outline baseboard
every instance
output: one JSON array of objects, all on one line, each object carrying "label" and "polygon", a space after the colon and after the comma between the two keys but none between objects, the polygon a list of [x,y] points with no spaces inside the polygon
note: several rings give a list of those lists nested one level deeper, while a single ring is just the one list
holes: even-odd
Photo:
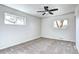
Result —
[{"label": "baseboard", "polygon": [[8,48],[14,46],[27,42],[33,40],[40,38],[40,36],[32,38],[31,38],[27,40],[14,42],[9,44],[5,44],[7,45],[3,47],[0,47],[0,50]]},{"label": "baseboard", "polygon": [[[62,40],[57,38],[46,37],[42,37],[38,36],[38,37],[31,38],[27,40],[14,42],[9,44],[5,44],[7,45],[3,47],[0,47],[0,50],[11,47],[17,45],[28,42],[29,41],[34,40],[40,38],[45,38],[58,40]],[[67,40],[63,40],[64,41],[69,41]],[[77,48],[78,50],[79,52],[79,48]],[[73,42],[72,40],[71,42]]]},{"label": "baseboard", "polygon": [[54,37],[41,37],[44,38],[53,39],[57,40],[61,40],[66,41],[74,42],[76,41],[67,40],[62,38]]}]

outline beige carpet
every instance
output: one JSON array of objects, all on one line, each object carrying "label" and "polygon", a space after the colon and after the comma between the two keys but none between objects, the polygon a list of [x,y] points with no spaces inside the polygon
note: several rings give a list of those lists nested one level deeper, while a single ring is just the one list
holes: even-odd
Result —
[{"label": "beige carpet", "polygon": [[34,40],[21,44],[19,44],[19,45],[8,48],[1,50],[0,49],[0,54],[78,54],[78,52],[75,46],[75,43],[71,42],[64,41],[60,40],[50,39],[44,38],[41,38]]}]

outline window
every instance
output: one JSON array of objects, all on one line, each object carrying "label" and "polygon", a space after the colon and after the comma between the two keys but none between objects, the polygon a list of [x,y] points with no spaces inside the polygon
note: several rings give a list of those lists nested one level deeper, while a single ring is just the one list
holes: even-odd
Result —
[{"label": "window", "polygon": [[54,22],[54,27],[57,28],[62,28],[60,29],[65,28],[66,28],[68,24],[68,21],[66,20],[57,20],[55,21]]},{"label": "window", "polygon": [[26,17],[13,15],[14,14],[5,13],[5,18],[4,23],[6,24],[19,25],[25,25],[26,23]]}]

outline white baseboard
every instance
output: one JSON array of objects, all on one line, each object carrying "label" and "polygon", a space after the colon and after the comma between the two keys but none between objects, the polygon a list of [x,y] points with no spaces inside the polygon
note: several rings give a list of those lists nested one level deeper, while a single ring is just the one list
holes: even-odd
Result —
[{"label": "white baseboard", "polygon": [[[31,38],[27,40],[26,39],[22,41],[12,42],[14,43],[9,43],[1,47],[0,46],[0,50],[10,47],[23,43],[33,40],[40,38],[40,36],[32,38]],[[53,39],[60,40],[64,40],[56,37],[42,37],[45,38]],[[67,41],[69,40],[65,40],[63,41]],[[79,52],[79,48],[77,48],[78,50]],[[72,40],[72,42],[73,42],[73,41]]]},{"label": "white baseboard", "polygon": [[42,36],[43,38],[47,38],[52,39],[60,40],[67,41],[74,42],[76,41],[64,39],[59,37],[48,37]]},{"label": "white baseboard", "polygon": [[0,47],[0,50],[7,48],[20,44],[33,40],[40,38],[40,36],[32,38],[31,38],[27,40],[14,42],[13,43],[9,43],[4,46]]}]

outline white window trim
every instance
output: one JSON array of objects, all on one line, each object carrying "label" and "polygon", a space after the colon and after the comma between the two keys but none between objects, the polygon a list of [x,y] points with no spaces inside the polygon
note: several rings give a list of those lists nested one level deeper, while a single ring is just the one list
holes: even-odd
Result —
[{"label": "white window trim", "polygon": [[[4,14],[5,19],[4,17],[4,22],[5,24],[14,25],[25,25],[26,23],[26,17],[24,16],[19,16],[12,14],[8,13],[4,13],[5,15]],[[12,18],[13,20],[11,20]],[[9,15],[10,15],[10,16],[9,17]],[[14,18],[15,18],[16,19],[14,19]],[[21,21],[22,21],[22,22],[21,23]]]}]

